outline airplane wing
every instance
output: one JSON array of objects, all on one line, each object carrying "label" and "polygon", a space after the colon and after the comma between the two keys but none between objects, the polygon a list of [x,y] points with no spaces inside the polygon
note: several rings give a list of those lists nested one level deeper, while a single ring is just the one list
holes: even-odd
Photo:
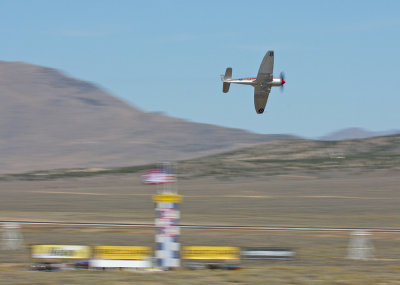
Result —
[{"label": "airplane wing", "polygon": [[265,108],[268,98],[270,91],[271,86],[262,87],[264,86],[255,86],[254,93],[254,101],[255,109],[258,114],[262,114],[264,112]]},{"label": "airplane wing", "polygon": [[274,55],[274,51],[270,50],[265,54],[265,55],[261,64],[257,75],[257,82],[268,82],[272,80],[273,75]]}]

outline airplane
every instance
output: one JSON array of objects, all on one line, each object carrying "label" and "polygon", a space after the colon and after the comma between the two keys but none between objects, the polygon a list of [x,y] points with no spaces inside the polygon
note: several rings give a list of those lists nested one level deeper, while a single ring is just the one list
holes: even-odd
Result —
[{"label": "airplane", "polygon": [[257,114],[261,114],[264,112],[265,108],[268,98],[272,86],[281,86],[282,89],[285,83],[286,83],[284,79],[285,77],[282,71],[279,78],[274,78],[273,75],[274,55],[274,51],[269,50],[264,57],[259,69],[258,73],[256,78],[248,78],[232,79],[232,68],[230,67],[226,68],[225,75],[221,75],[221,79],[223,82],[223,92],[226,93],[229,91],[230,85],[231,83],[238,84],[250,85],[254,87],[254,103]]}]

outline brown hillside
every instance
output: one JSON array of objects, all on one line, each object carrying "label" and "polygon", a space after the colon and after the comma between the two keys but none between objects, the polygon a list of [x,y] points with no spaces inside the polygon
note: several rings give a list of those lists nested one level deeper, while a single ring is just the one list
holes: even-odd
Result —
[{"label": "brown hillside", "polygon": [[0,173],[20,172],[43,169],[87,167],[111,167],[143,164],[166,160],[174,160],[195,157],[267,141],[293,138],[286,135],[260,135],[241,130],[196,123],[152,113],[146,113],[119,100],[90,83],[68,77],[54,69],[16,62],[0,62]]}]

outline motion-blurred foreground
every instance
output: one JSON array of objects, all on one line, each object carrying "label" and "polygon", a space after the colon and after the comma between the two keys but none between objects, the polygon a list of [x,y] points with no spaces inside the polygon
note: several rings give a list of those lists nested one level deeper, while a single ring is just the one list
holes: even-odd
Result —
[{"label": "motion-blurred foreground", "polygon": [[[274,226],[291,227],[287,229],[271,230],[182,228],[180,238],[181,246],[227,246],[243,248],[254,247],[289,248],[297,254],[292,260],[240,260],[240,264],[244,269],[237,271],[210,272],[181,270],[148,275],[138,272],[77,272],[31,273],[24,270],[37,260],[31,259],[29,246],[38,244],[102,246],[144,246],[155,249],[155,228],[99,225],[86,226],[22,224],[23,248],[16,250],[1,250],[1,256],[3,284],[17,279],[20,284],[30,284],[34,277],[39,282],[45,280],[57,283],[60,278],[71,284],[80,284],[92,279],[107,284],[111,279],[115,282],[187,283],[187,278],[193,278],[189,284],[202,284],[206,278],[210,282],[262,283],[287,284],[288,280],[295,284],[331,284],[339,280],[349,284],[398,284],[400,253],[396,250],[400,244],[400,232],[391,230],[400,230],[398,206],[399,200],[399,186],[398,150],[390,149],[389,145],[396,146],[399,136],[365,140],[338,142],[333,144],[336,148],[333,156],[331,151],[308,152],[300,146],[305,142],[297,142],[298,151],[283,155],[280,159],[266,156],[262,160],[255,148],[177,163],[179,192],[184,196],[181,206],[181,225],[227,226],[231,225]],[[2,195],[0,204],[2,220],[145,224],[153,224],[155,217],[152,195],[156,192],[158,186],[146,186],[141,183],[141,170],[122,168],[113,172],[55,171],[4,176],[0,183]],[[368,248],[353,259],[348,258],[350,253],[363,245],[354,240],[354,230],[364,228],[368,233]],[[265,150],[275,144],[271,143],[260,147]],[[293,227],[303,227],[312,229],[293,229]]]},{"label": "motion-blurred foreground", "polygon": [[[113,100],[98,93],[79,93],[95,88],[84,83],[76,90],[77,81],[65,81],[58,73],[22,64],[21,67],[35,70],[29,80],[44,94],[49,91],[47,100],[27,101],[24,91],[14,93],[8,97],[7,109],[14,111],[2,121],[7,130],[0,133],[4,143],[0,146],[4,157],[0,179],[0,219],[4,225],[1,230],[0,269],[0,284],[124,284],[129,283],[158,284],[202,284],[209,283],[266,284],[399,284],[400,238],[399,187],[400,139],[398,135],[346,141],[309,141],[287,136],[270,137],[205,125],[189,130],[180,126],[195,127],[189,123],[156,115],[157,120],[141,129],[129,128],[129,124],[123,125],[117,135],[106,126],[126,107],[118,101],[120,109],[86,123],[75,118],[85,113],[100,114]],[[118,246],[134,247],[133,251],[152,256],[157,249],[154,224],[156,216],[153,196],[160,188],[156,185],[144,185],[140,179],[144,170],[154,167],[153,161],[171,158],[190,158],[176,162],[178,191],[183,197],[180,207],[180,225],[192,225],[181,229],[179,241],[182,249],[193,246],[228,247],[239,256],[193,260],[182,252],[182,267],[173,271],[150,271],[107,271],[89,270],[71,271],[71,264],[79,263],[82,268],[99,247],[106,256],[110,250],[122,250]],[[272,249],[296,253],[289,258],[247,259],[245,253],[259,249]],[[54,272],[35,272],[28,270],[35,262],[65,263]],[[46,113],[53,109],[54,114],[45,119],[37,117],[39,113],[23,118],[21,113],[27,106]],[[71,244],[92,253],[60,260],[51,255],[68,256]],[[211,268],[233,269],[233,265],[244,269],[236,270],[191,270],[206,264]],[[153,115],[138,113],[136,120],[153,122]],[[173,120],[174,124],[155,129],[163,120]],[[77,113],[70,114],[61,108],[70,104]],[[21,89],[24,85],[9,83],[10,90]],[[59,113],[64,119],[60,128],[55,119]],[[160,137],[152,133],[161,129],[166,132]],[[133,118],[127,106],[126,118]],[[79,123],[85,126],[74,134]],[[36,245],[46,245],[41,252]],[[2,80],[10,75],[3,71]],[[150,149],[134,148],[137,144]],[[36,222],[54,222],[50,224],[36,224]],[[49,74],[58,80],[49,81]],[[254,228],[241,228],[236,226],[254,226]],[[11,220],[18,225],[10,227]],[[20,69],[15,74],[24,74]],[[239,148],[242,143],[248,147]],[[39,127],[30,131],[31,126]]]}]

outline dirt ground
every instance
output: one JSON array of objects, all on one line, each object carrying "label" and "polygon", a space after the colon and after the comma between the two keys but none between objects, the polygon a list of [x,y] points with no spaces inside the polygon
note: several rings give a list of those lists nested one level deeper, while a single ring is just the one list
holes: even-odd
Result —
[{"label": "dirt ground", "polygon": [[[398,171],[382,170],[373,171],[335,171],[302,174],[298,173],[283,175],[252,177],[208,177],[180,180],[175,187],[184,200],[181,206],[181,224],[251,225],[310,226],[337,227],[375,227],[400,228],[398,205],[400,201],[400,176]],[[139,174],[108,175],[80,178],[72,178],[42,181],[0,181],[0,220],[66,221],[85,222],[154,223],[154,208],[152,196],[159,190],[158,186],[146,186],[141,183]]]},{"label": "dirt ground", "polygon": [[[250,247],[286,247],[296,251],[296,259],[289,261],[242,261],[244,269],[236,271],[211,270],[195,271],[181,269],[175,272],[92,272],[82,271],[60,272],[32,272],[25,269],[32,263],[28,245],[35,244],[128,245],[154,246],[154,229],[131,228],[33,226],[24,226],[21,230],[26,248],[18,251],[0,250],[0,284],[203,284],[207,283],[220,284],[400,284],[400,233],[373,233],[368,237],[372,245],[374,257],[368,261],[348,260],[347,253],[351,232],[219,230],[182,229],[181,245],[212,245]],[[306,173],[297,172],[280,175],[254,177],[202,177],[178,181],[177,188],[184,200],[181,206],[181,224],[225,225],[302,226],[344,228],[400,228],[400,212],[398,208],[400,200],[400,177],[398,171],[386,170],[363,171],[355,170]],[[0,181],[0,221],[18,220],[131,223],[154,223],[154,206],[151,196],[157,192],[157,186],[146,186],[140,183],[140,175],[124,174],[60,179],[40,181]]]}]

